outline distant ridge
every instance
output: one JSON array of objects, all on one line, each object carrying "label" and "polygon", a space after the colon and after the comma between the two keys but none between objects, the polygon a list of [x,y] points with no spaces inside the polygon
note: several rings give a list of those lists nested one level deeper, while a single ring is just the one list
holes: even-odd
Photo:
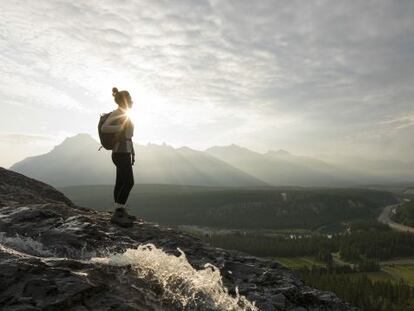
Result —
[{"label": "distant ridge", "polygon": [[335,168],[319,160],[306,157],[295,156],[284,150],[274,151],[270,151],[264,154],[257,153],[246,148],[235,145],[215,147],[207,149],[208,153],[264,181],[275,186],[283,186],[287,185],[296,186],[347,186],[352,184],[352,181],[346,179],[340,176]]},{"label": "distant ridge", "polygon": [[[209,186],[252,187],[275,186],[349,187],[373,184],[382,184],[408,182],[414,182],[414,163],[405,163],[400,161],[363,159],[355,157],[347,157],[324,160],[312,157],[295,155],[286,150],[271,150],[265,153],[259,153],[238,145],[216,146],[200,151],[185,147],[175,148],[165,143],[160,145],[150,143],[146,145],[135,145],[136,161],[134,168],[136,183],[165,184]],[[67,138],[48,153],[27,158],[13,165],[9,168],[58,187],[85,184],[114,184],[114,169],[109,151],[104,150],[98,151],[100,144],[88,134],[79,134]]]},{"label": "distant ridge", "polygon": [[275,151],[271,150],[266,153],[265,155],[268,155],[273,156],[271,155],[278,156],[292,156],[292,154],[285,150],[279,149],[281,150]]},{"label": "distant ridge", "polygon": [[[134,167],[135,183],[144,183],[172,184],[185,185],[218,186],[249,187],[268,186],[265,182],[238,169],[207,153],[186,147],[176,149],[166,144],[159,145],[149,144],[145,146],[135,144],[136,158],[136,163]],[[113,184],[115,168],[112,162],[110,151],[102,150],[98,152],[100,144],[88,134],[78,134],[78,135],[66,138],[62,143],[55,147],[48,153],[41,155],[27,158],[13,165],[10,169],[53,185],[57,187],[84,184]]]}]

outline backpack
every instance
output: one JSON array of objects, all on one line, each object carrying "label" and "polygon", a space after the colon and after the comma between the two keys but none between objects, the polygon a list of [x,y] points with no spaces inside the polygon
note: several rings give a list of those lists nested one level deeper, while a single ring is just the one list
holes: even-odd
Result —
[{"label": "backpack", "polygon": [[102,147],[106,149],[107,150],[112,150],[116,142],[118,137],[117,133],[103,133],[101,129],[102,126],[109,116],[110,116],[111,112],[109,113],[105,113],[101,114],[98,125],[98,132],[101,144],[101,147],[97,150],[99,151]]}]

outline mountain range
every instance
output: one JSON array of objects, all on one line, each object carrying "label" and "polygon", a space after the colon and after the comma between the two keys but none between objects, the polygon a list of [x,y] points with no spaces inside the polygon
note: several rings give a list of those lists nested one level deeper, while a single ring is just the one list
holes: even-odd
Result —
[{"label": "mountain range", "polygon": [[[306,186],[321,187],[325,186],[346,187],[372,183],[388,183],[414,180],[414,167],[411,163],[391,162],[346,158],[339,161],[325,161],[315,158],[295,155],[283,150],[259,153],[237,145],[211,147],[203,152],[186,147],[175,148],[166,144],[153,144],[141,145],[135,144],[136,160],[134,167],[134,176],[137,183],[192,185],[208,186],[253,187],[282,186]],[[58,187],[74,185],[112,184],[114,179],[115,167],[112,162],[110,151],[104,150],[98,151],[100,144],[88,134],[80,134],[69,137],[46,154],[29,157],[12,165],[10,169],[40,180]]]}]

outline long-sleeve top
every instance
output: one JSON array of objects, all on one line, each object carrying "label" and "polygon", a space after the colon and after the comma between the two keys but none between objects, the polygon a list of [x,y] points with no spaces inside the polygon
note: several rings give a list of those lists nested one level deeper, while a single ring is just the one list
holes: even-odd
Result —
[{"label": "long-sleeve top", "polygon": [[[129,152],[134,154],[134,150],[132,141],[132,137],[134,132],[134,125],[131,119],[127,117],[124,110],[120,108],[112,111],[109,116],[103,124],[101,128],[102,132],[107,133],[120,133],[120,139],[115,144],[111,152]],[[122,130],[125,134],[125,141],[122,137]]]}]

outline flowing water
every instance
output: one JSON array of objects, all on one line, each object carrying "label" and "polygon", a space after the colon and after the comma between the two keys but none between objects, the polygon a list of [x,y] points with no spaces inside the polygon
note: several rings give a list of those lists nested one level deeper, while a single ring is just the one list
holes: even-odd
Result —
[{"label": "flowing water", "polygon": [[[183,310],[215,310],[238,311],[257,311],[257,307],[236,291],[236,296],[230,295],[227,289],[223,284],[219,269],[210,264],[206,264],[203,269],[198,270],[193,268],[181,250],[179,256],[168,254],[161,249],[152,244],[146,244],[134,249],[127,249],[124,253],[110,254],[103,252],[104,256],[85,259],[84,254],[79,257],[80,262],[89,262],[99,265],[124,266],[130,266],[134,277],[143,279],[154,287],[160,288],[161,298],[166,304],[171,303]],[[0,233],[0,250],[14,255],[36,257],[45,261],[62,260],[67,258],[53,256],[53,252],[49,250],[41,243],[30,238],[18,236],[12,237],[6,237],[4,233]]]},{"label": "flowing water", "polygon": [[236,291],[236,297],[232,297],[228,292],[227,288],[224,287],[219,269],[210,264],[205,264],[204,269],[198,270],[194,269],[188,261],[184,253],[179,248],[180,256],[171,255],[166,253],[152,244],[141,245],[136,249],[128,249],[123,253],[113,255],[106,258],[92,258],[92,261],[113,265],[121,266],[130,265],[138,277],[160,285],[163,290],[163,298],[169,301],[171,300],[178,304],[183,308],[188,308],[193,310],[198,307],[209,310],[258,310],[257,307]]}]

